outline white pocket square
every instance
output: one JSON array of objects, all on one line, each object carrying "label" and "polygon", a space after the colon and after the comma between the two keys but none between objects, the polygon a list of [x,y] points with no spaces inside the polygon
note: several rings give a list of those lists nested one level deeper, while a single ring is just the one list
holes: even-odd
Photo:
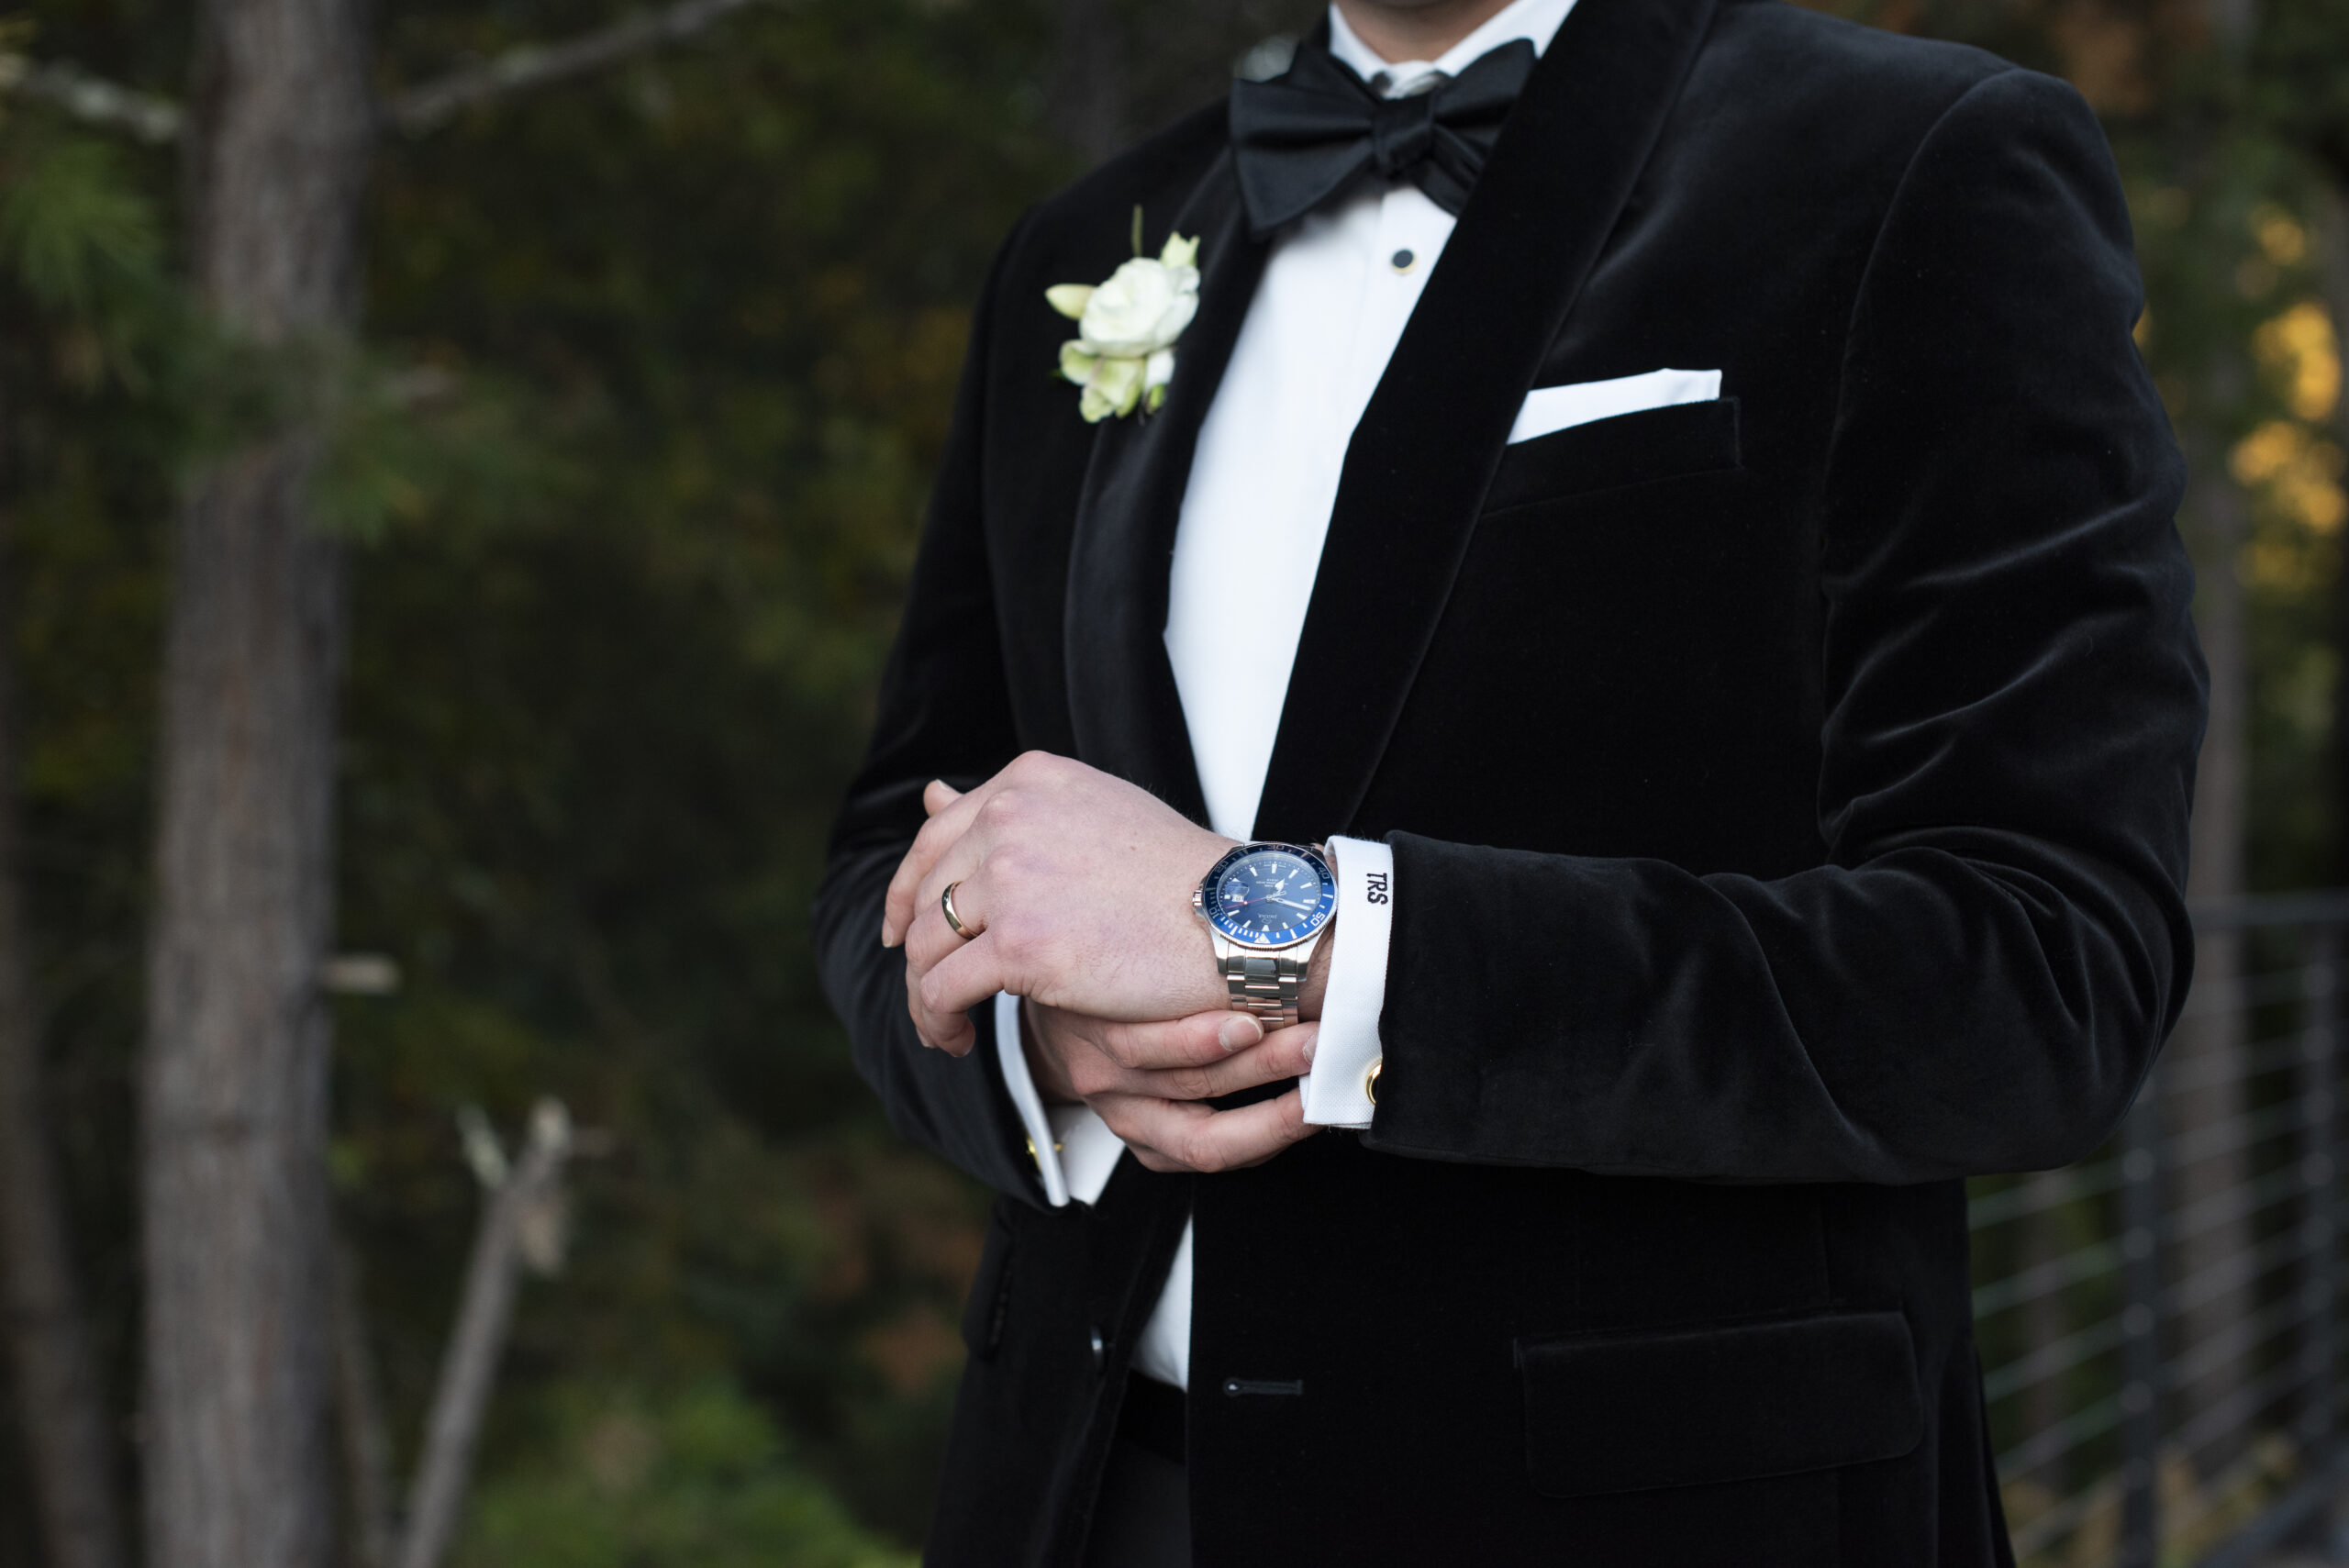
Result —
[{"label": "white pocket square", "polygon": [[1513,444],[1599,419],[1675,405],[1715,400],[1720,395],[1721,372],[1665,369],[1616,379],[1537,388],[1528,393],[1508,439]]}]

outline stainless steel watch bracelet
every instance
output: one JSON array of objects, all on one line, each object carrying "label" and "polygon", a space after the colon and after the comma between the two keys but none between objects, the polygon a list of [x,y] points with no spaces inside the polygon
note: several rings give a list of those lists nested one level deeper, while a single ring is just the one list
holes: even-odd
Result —
[{"label": "stainless steel watch bracelet", "polygon": [[1308,965],[1306,962],[1296,958],[1258,954],[1234,953],[1219,962],[1227,983],[1231,1008],[1251,1012],[1269,1028],[1286,1027],[1298,1021],[1299,995]]}]

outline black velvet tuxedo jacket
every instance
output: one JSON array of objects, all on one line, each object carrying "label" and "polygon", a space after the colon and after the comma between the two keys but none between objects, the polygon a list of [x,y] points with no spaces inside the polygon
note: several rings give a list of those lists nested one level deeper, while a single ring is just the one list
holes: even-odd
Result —
[{"label": "black velvet tuxedo jacket", "polygon": [[[1188,1447],[1197,1559],[1202,1565],[1573,1563],[1577,1568],[1978,1564],[2007,1560],[1971,1340],[1963,1175],[2067,1162],[2116,1127],[2176,1014],[2192,957],[2180,886],[2206,682],[2188,621],[2191,573],[2172,524],[2182,465],[2130,333],[2141,303],[2121,187],[2096,121],[2068,87],[1976,51],[1864,30],[1769,0],[1579,0],[1527,86],[1352,440],[1256,824],[1264,838],[1385,837],[1397,868],[1377,1119],[1366,1133],[1323,1132],[1255,1170],[1190,1179],[1120,1165],[1097,1207],[1046,1208],[988,1038],[963,1061],[920,1048],[906,1018],[902,955],[877,946],[881,895],[936,775],[967,787],[1031,747],[1084,759],[1205,816],[1163,637],[1172,542],[1194,442],[1267,255],[1246,233],[1220,105],[1140,145],[1028,215],[1000,253],[977,318],[957,417],[866,763],[841,816],[818,912],[826,984],[897,1128],[999,1189],[928,1560],[985,1568],[1076,1562],[1137,1339],[1187,1214],[1197,1218]],[[1067,330],[1045,287],[1105,277],[1128,253],[1138,203],[1154,251],[1168,228],[1201,237],[1202,298],[1161,414],[1088,427],[1052,369]],[[1722,370],[1724,397],[1505,442],[1527,390],[1669,368]]]}]

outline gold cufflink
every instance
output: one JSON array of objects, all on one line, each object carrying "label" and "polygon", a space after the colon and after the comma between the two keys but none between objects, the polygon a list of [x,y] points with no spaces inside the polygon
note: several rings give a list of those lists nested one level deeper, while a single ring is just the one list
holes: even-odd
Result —
[{"label": "gold cufflink", "polygon": [[1375,1107],[1378,1102],[1376,1088],[1383,1066],[1383,1056],[1372,1063],[1366,1073],[1364,1084],[1364,1092],[1367,1100]]}]

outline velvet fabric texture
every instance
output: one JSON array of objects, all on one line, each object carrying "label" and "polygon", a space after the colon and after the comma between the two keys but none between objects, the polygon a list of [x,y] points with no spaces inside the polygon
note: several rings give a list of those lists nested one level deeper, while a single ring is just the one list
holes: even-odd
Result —
[{"label": "velvet fabric texture", "polygon": [[[1351,445],[1257,823],[1266,838],[1385,837],[1397,859],[1379,1110],[1366,1134],[1323,1133],[1254,1170],[1192,1180],[1121,1164],[1096,1208],[1047,1209],[987,1037],[961,1062],[919,1048],[905,1014],[902,956],[876,945],[880,896],[935,775],[967,787],[1031,747],[1080,757],[1204,816],[1163,636],[1169,553],[1192,447],[1260,273],[1218,106],[1143,143],[1023,218],[992,272],[870,755],[843,810],[817,915],[827,985],[897,1128],[999,1189],[928,1560],[941,1566],[1078,1563],[1137,1340],[1187,1213],[1197,1224],[1188,1444],[1196,1559],[1223,1568],[1308,1562],[1759,1568],[2006,1562],[1970,1329],[1963,1175],[2058,1164],[2091,1150],[2121,1119],[2179,1006],[2192,955],[2180,887],[2206,683],[2188,617],[2191,574],[2172,524],[2182,464],[2129,334],[2141,305],[2120,185],[2096,121],[2071,89],[1976,51],[1865,30],[1769,0],[1579,0],[1507,125]],[[1051,370],[1065,329],[1042,291],[1122,261],[1137,202],[1152,231],[1202,236],[1203,294],[1161,414],[1088,427]],[[1670,368],[1722,370],[1725,396],[1505,443],[1527,390]]]}]

